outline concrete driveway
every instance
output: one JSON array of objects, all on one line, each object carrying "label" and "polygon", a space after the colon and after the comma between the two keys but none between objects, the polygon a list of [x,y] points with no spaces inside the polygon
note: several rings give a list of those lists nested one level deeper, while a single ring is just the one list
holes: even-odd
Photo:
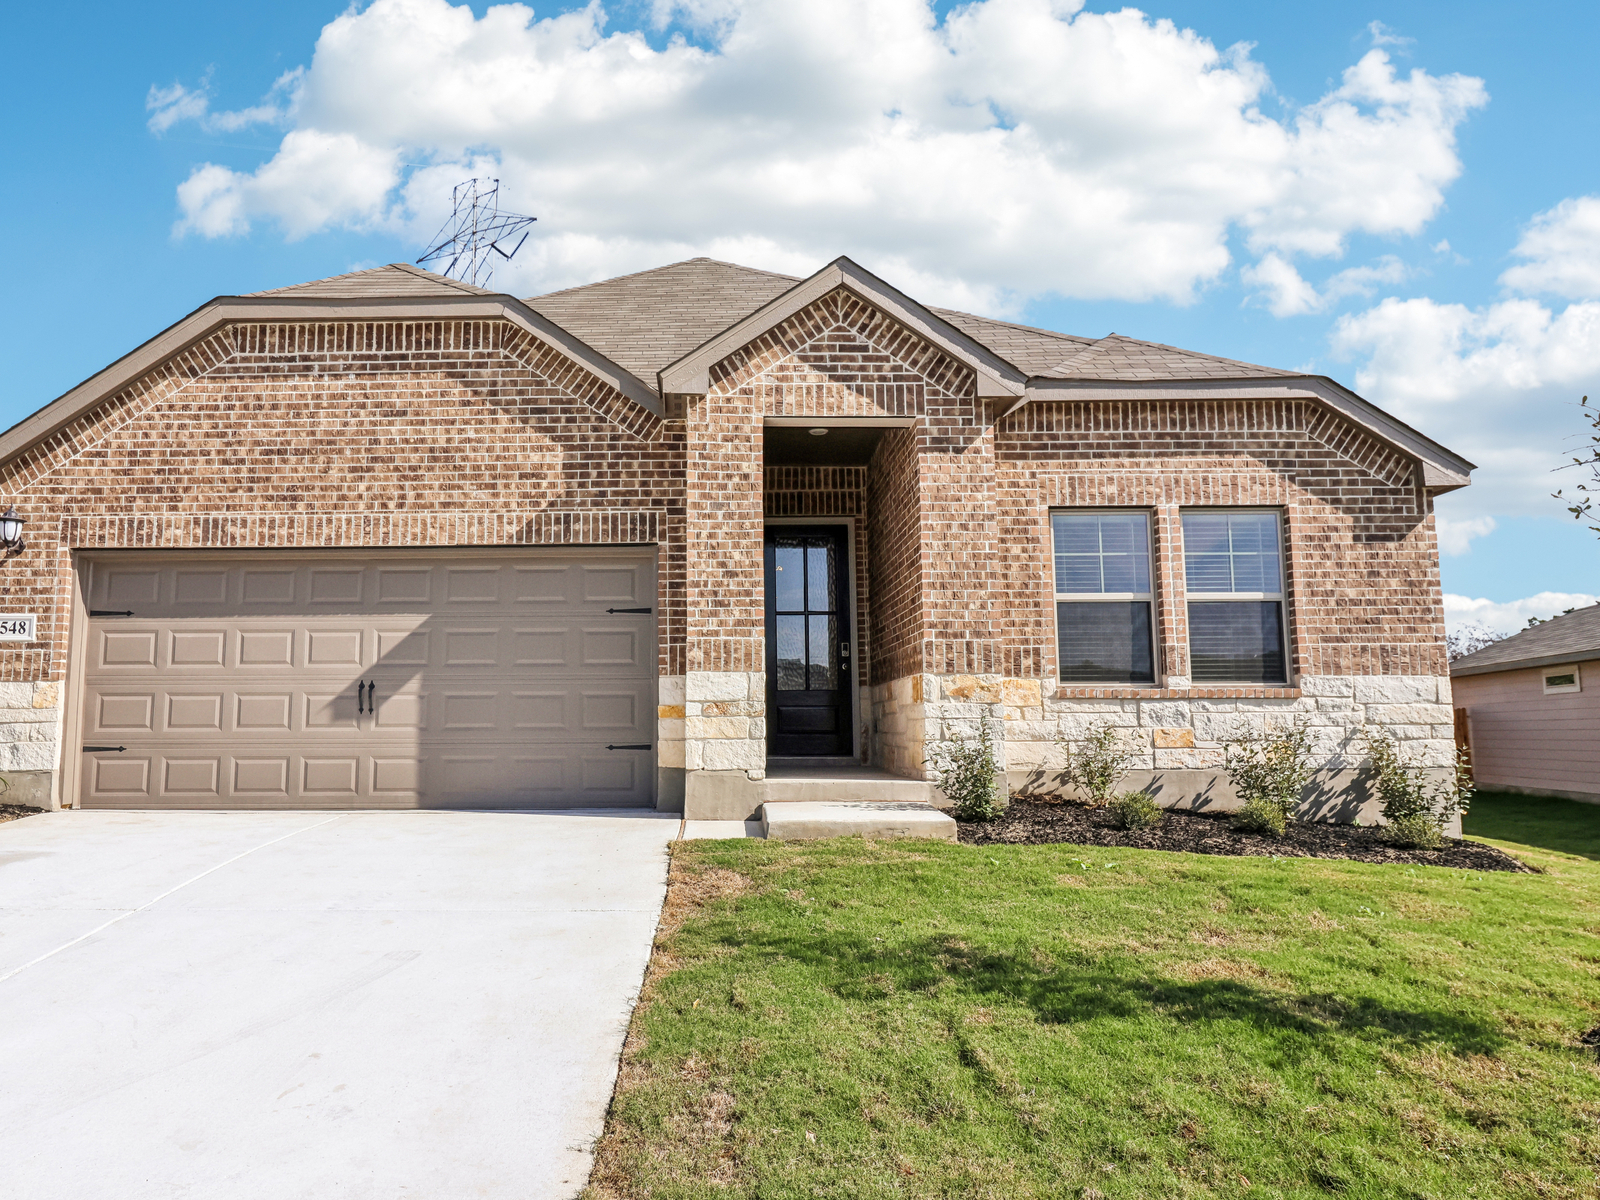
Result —
[{"label": "concrete driveway", "polygon": [[572,1197],[584,1186],[665,889],[665,851],[678,819],[649,813],[141,813],[56,812],[0,825],[0,1193],[10,1199],[360,1200]]}]

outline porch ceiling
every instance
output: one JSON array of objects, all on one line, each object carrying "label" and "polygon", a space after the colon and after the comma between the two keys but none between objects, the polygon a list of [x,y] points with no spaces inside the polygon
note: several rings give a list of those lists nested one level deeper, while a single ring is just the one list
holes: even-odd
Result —
[{"label": "porch ceiling", "polygon": [[816,436],[803,427],[766,425],[764,429],[764,464],[769,466],[851,466],[867,464],[879,441],[889,430],[885,428],[831,427],[826,435]]}]

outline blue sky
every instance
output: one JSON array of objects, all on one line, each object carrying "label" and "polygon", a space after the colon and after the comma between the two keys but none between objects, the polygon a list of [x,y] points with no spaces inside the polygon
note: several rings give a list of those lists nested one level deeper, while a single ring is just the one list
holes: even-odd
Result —
[{"label": "blue sky", "polygon": [[379,0],[350,10],[324,3],[32,6],[12,12],[12,45],[29,47],[0,82],[15,120],[4,204],[17,280],[6,296],[0,423],[11,424],[216,294],[241,293],[418,255],[441,218],[451,180],[487,168],[506,179],[507,205],[541,216],[532,243],[496,284],[526,295],[702,253],[800,273],[845,252],[922,298],[1081,334],[1119,333],[1336,377],[1482,464],[1475,487],[1441,500],[1451,618],[1510,623],[1600,589],[1600,542],[1548,499],[1563,446],[1581,432],[1578,395],[1600,391],[1600,200],[1600,110],[1591,97],[1600,5],[1153,3],[1142,16],[1038,0],[942,4],[924,21],[920,0],[775,5],[774,0],[694,0],[690,3],[451,10],[444,0]]}]

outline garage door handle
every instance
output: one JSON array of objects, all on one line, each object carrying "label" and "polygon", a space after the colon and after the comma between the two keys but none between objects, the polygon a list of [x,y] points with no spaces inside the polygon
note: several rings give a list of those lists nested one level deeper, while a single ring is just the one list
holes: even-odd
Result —
[{"label": "garage door handle", "polygon": [[[363,697],[366,689],[370,687],[375,694],[375,683],[368,683],[363,681],[358,683],[358,715],[361,715],[365,711],[363,707]],[[367,705],[375,712],[375,708],[368,697]]]},{"label": "garage door handle", "polygon": [[82,748],[82,753],[125,752],[125,746],[91,745],[85,745]]},{"label": "garage door handle", "polygon": [[108,617],[112,616],[131,617],[136,614],[131,610],[89,610],[88,616],[93,617]]},{"label": "garage door handle", "polygon": [[643,744],[607,744],[605,748],[608,750],[648,750],[652,748],[650,743]]},{"label": "garage door handle", "polygon": [[648,614],[652,612],[652,608],[647,607],[641,608],[609,608],[605,611],[609,614]]}]

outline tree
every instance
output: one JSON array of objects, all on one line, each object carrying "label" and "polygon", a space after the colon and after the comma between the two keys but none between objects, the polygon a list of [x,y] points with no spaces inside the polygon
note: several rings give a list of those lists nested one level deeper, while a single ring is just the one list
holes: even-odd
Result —
[{"label": "tree", "polygon": [[1463,625],[1455,631],[1447,634],[1446,642],[1448,659],[1453,662],[1499,641],[1507,635],[1496,632],[1478,623],[1469,623]]},{"label": "tree", "polygon": [[1569,469],[1574,466],[1587,469],[1590,480],[1576,484],[1573,495],[1565,495],[1565,489],[1558,489],[1553,495],[1557,500],[1569,501],[1568,510],[1578,521],[1588,521],[1592,530],[1600,535],[1600,516],[1595,513],[1595,503],[1600,494],[1600,402],[1593,406],[1589,405],[1589,399],[1586,394],[1579,402],[1589,427],[1588,444],[1563,469]]}]

